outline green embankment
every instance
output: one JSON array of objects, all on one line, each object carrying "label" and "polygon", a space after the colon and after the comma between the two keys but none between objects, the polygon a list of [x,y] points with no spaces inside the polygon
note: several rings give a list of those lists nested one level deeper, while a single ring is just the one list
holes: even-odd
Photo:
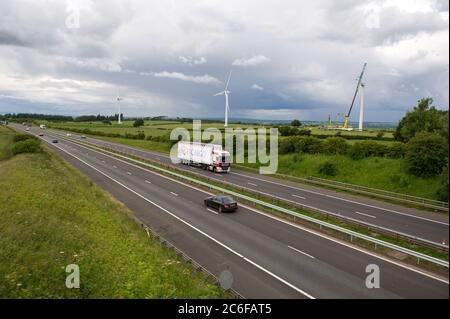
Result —
[{"label": "green embankment", "polygon": [[[431,178],[422,178],[411,175],[407,171],[404,159],[395,159],[384,157],[370,157],[359,160],[354,160],[347,156],[332,155],[291,153],[284,155],[279,155],[279,173],[302,177],[314,176],[369,187],[433,199],[437,199],[440,186],[439,177]],[[146,121],[146,126],[139,128],[132,128],[132,122],[124,123],[122,128],[115,124],[111,126],[97,122],[89,123],[74,123],[70,122],[60,123],[53,123],[54,126],[67,129],[76,128],[74,129],[86,128],[96,131],[100,130],[109,133],[117,131],[135,133],[140,130],[145,132],[146,136],[159,136],[171,128],[178,126],[188,128],[190,123],[165,123]],[[165,153],[170,150],[170,146],[167,142],[90,135],[96,138]],[[328,176],[319,173],[319,166],[326,161],[336,163],[337,171],[336,176]],[[343,136],[349,134],[367,136],[375,135],[375,132],[342,132]],[[390,145],[392,141],[375,141],[378,143]],[[332,132],[315,129],[314,133]],[[251,167],[257,167],[257,164],[242,164]],[[353,144],[356,140],[348,140],[348,144]],[[393,132],[387,132],[385,136],[391,136]],[[207,123],[208,127],[214,126],[214,123]]]},{"label": "green embankment", "polygon": [[[191,270],[177,259],[175,255],[147,236],[137,224],[129,217],[132,213],[71,166],[49,151],[33,154],[21,154],[8,159],[4,154],[11,154],[8,150],[13,133],[4,127],[0,127],[0,174],[0,232],[1,236],[0,257],[0,298],[206,298],[225,297],[216,286],[205,281],[200,273]],[[81,289],[68,289],[65,285],[66,276],[65,267],[69,264],[77,264],[80,268]]]}]

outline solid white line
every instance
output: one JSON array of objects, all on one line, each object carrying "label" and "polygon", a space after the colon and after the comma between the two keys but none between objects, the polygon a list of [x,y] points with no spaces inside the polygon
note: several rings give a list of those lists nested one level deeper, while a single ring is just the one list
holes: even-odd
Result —
[{"label": "solid white line", "polygon": [[362,215],[367,217],[374,218],[375,220],[376,216],[371,215],[364,213],[360,213],[362,212],[355,211],[356,214]]},{"label": "solid white line", "polygon": [[233,174],[269,183],[305,192],[312,193],[317,195],[324,196],[335,199],[369,207],[390,212],[402,215],[427,221],[445,225],[449,225],[449,223],[442,222],[427,218],[397,211],[389,209],[363,203],[343,198],[326,194],[321,193],[293,186],[272,181],[263,179],[248,175],[241,174],[234,172],[230,173]]},{"label": "solid white line", "polygon": [[88,163],[58,146],[56,147],[66,153],[74,157],[88,166],[115,182],[129,191],[167,213],[181,222],[190,227],[211,240],[246,261],[270,275],[300,293],[311,299],[315,299],[313,296],[307,293],[278,276],[239,253],[203,231],[171,212],[137,192],[122,183]]},{"label": "solid white line", "polygon": [[176,196],[178,196],[178,194],[173,192],[169,192],[173,195]]},{"label": "solid white line", "polygon": [[302,199],[306,199],[307,198],[294,194],[292,194],[292,196],[298,198]]},{"label": "solid white line", "polygon": [[218,215],[218,212],[215,211],[209,208],[207,208],[207,210],[213,213]]},{"label": "solid white line", "polygon": [[300,250],[288,245],[289,248],[308,257],[314,259],[315,259],[315,257]]},{"label": "solid white line", "polygon": [[145,181],[146,183],[151,184],[152,184],[150,181],[146,180]]},{"label": "solid white line", "polygon": [[[285,224],[333,242],[362,253],[379,259],[397,266],[445,283],[449,285],[449,281],[425,272],[420,269],[414,268],[396,261],[389,259],[385,257],[342,241],[337,239],[299,225],[267,213],[261,211],[249,206],[241,204],[241,207],[248,209],[266,217],[273,219]],[[87,147],[83,145],[77,144],[81,147],[87,148],[92,151],[101,154],[110,158],[124,163],[140,169],[152,174],[159,176],[203,193],[210,195],[215,195],[210,192],[175,179],[174,179],[138,165],[129,162],[121,159]],[[139,162],[145,165],[145,162]],[[50,142],[46,141],[47,143],[51,144]],[[75,156],[69,153],[70,155]]]}]

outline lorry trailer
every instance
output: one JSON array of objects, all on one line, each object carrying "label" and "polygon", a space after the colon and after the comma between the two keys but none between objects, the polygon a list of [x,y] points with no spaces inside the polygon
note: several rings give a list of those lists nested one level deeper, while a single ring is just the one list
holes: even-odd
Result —
[{"label": "lorry trailer", "polygon": [[230,171],[230,153],[223,150],[221,145],[208,143],[204,143],[184,141],[180,141],[178,144],[178,157],[182,164],[189,165],[198,166],[206,170],[209,170],[220,173],[226,173]]}]

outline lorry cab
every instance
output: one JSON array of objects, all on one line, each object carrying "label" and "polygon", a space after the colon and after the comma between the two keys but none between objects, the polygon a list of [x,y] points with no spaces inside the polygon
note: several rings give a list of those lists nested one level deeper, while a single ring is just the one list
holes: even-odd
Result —
[{"label": "lorry cab", "polygon": [[213,166],[212,170],[216,172],[229,172],[230,170],[230,156],[229,152],[225,151],[219,151],[214,154],[213,159]]}]

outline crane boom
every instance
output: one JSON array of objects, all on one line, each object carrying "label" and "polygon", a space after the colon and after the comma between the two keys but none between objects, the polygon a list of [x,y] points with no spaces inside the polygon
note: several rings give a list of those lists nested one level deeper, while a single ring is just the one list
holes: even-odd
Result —
[{"label": "crane boom", "polygon": [[362,80],[367,64],[368,63],[364,63],[363,68],[359,77],[355,92],[353,97],[351,105],[347,114],[345,117],[345,120],[343,128],[347,129],[348,127],[348,123],[351,112],[357,95],[362,82]]}]

